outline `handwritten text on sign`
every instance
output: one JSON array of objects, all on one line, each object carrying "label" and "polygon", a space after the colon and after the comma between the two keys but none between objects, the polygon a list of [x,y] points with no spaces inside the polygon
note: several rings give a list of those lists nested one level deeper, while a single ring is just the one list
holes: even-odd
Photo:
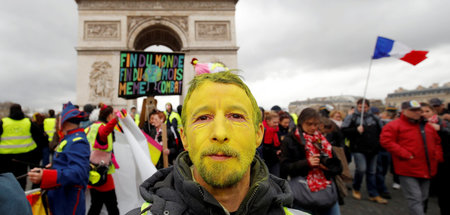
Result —
[{"label": "handwritten text on sign", "polygon": [[184,60],[184,53],[167,53],[145,52],[133,52],[125,51],[120,53],[119,93],[119,97],[128,98],[136,98],[141,96],[158,95],[181,95],[182,91]]}]

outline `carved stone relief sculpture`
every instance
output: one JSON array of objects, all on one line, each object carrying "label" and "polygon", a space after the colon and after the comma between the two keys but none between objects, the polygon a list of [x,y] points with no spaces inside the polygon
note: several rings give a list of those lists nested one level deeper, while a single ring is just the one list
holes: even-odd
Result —
[{"label": "carved stone relief sculpture", "polygon": [[114,87],[113,88],[112,72],[110,63],[103,61],[97,61],[92,64],[92,69],[89,76],[90,80],[89,79],[90,95],[89,100],[93,102],[107,101],[111,101],[113,97]]},{"label": "carved stone relief sculpture", "polygon": [[120,21],[85,21],[84,34],[84,39],[87,40],[120,40]]},{"label": "carved stone relief sculpture", "polygon": [[229,21],[197,21],[195,22],[196,34],[196,40],[205,40],[209,41],[226,40],[230,40],[230,25]]},{"label": "carved stone relief sculpture", "polygon": [[128,33],[132,32],[135,28],[143,23],[148,22],[152,20],[165,20],[170,22],[176,25],[185,32],[188,32],[188,20],[187,16],[164,16],[160,17],[152,16],[130,16],[127,18],[128,22],[127,25]]}]

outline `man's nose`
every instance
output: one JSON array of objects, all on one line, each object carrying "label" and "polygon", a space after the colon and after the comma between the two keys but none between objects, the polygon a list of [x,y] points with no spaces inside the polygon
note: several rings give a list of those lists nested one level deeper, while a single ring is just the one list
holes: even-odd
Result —
[{"label": "man's nose", "polygon": [[213,129],[211,138],[213,142],[223,143],[227,142],[229,140],[227,131],[226,126],[226,118],[223,116],[216,116],[213,123]]}]

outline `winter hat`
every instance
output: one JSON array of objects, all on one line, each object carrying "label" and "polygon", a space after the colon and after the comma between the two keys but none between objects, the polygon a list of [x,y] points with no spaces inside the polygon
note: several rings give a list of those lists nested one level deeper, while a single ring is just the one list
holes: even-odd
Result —
[{"label": "winter hat", "polygon": [[69,101],[68,103],[63,105],[63,109],[61,115],[61,126],[65,122],[67,121],[75,124],[79,124],[87,115],[86,113],[79,110]]},{"label": "winter hat", "polygon": [[438,98],[433,98],[428,102],[433,106],[440,106],[442,104],[442,100],[441,100]]},{"label": "winter hat", "polygon": [[197,58],[193,58],[191,61],[191,63],[194,67],[195,73],[195,75],[198,75],[208,73],[215,73],[219,72],[228,71],[229,69],[223,64],[218,62],[214,63],[198,63],[198,59]]},{"label": "winter hat", "polygon": [[271,109],[271,111],[274,111],[278,113],[279,112],[282,110],[278,105],[274,105]]},{"label": "winter hat", "polygon": [[83,111],[90,114],[95,108],[92,104],[86,104],[85,106],[84,104]]}]

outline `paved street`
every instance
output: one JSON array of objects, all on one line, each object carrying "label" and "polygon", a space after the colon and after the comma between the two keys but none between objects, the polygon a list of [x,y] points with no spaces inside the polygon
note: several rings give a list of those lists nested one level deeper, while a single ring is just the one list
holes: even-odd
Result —
[{"label": "paved street", "polygon": [[[362,191],[361,189],[362,199],[360,200],[356,200],[351,197],[351,191],[349,191],[349,195],[345,198],[345,204],[341,206],[341,214],[346,215],[353,215],[351,214],[360,215],[408,215],[408,212],[406,200],[403,198],[403,194],[401,190],[396,190],[392,189],[392,175],[388,173],[386,181],[390,192],[392,197],[387,205],[384,205],[369,201],[368,194],[366,189],[365,182],[363,182]],[[430,197],[428,205],[428,215],[439,215],[439,209],[436,197]],[[353,163],[349,166],[352,171],[354,167]]]}]

